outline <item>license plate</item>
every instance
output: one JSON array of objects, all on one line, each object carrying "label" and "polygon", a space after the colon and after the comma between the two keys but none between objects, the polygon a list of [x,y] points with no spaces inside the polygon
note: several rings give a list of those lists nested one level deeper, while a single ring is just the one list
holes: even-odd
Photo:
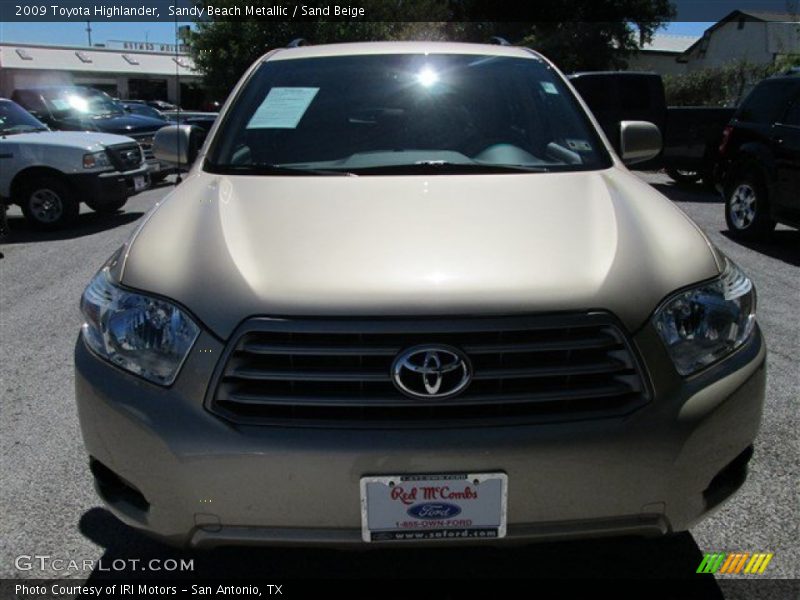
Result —
[{"label": "license plate", "polygon": [[146,188],[146,180],[144,176],[135,176],[133,179],[134,186],[134,190],[137,192],[142,190]]},{"label": "license plate", "polygon": [[362,538],[366,542],[465,539],[493,539],[506,537],[507,477],[504,472],[478,474],[456,474],[410,475],[364,477],[360,481],[362,525]]}]

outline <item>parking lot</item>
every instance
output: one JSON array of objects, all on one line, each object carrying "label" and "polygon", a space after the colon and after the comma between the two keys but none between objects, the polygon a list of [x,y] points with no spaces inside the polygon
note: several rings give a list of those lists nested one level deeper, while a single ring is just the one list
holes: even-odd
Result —
[{"label": "parking lot", "polygon": [[[73,398],[72,348],[81,322],[78,306],[79,295],[95,271],[135,228],[143,215],[172,189],[168,184],[134,196],[121,213],[103,217],[83,208],[77,227],[57,233],[38,233],[28,228],[16,206],[9,211],[10,236],[2,248],[5,258],[0,261],[0,367],[3,392],[0,425],[0,461],[4,482],[0,492],[0,509],[4,515],[0,545],[0,578],[109,576],[97,568],[83,572],[15,568],[16,556],[37,554],[76,560],[194,556],[195,571],[174,576],[271,576],[277,578],[321,576],[438,576],[470,573],[478,576],[623,577],[692,578],[704,552],[774,552],[768,573],[773,578],[800,578],[800,550],[798,524],[798,484],[800,480],[798,425],[800,330],[800,232],[779,227],[770,243],[742,245],[726,236],[722,203],[714,193],[699,187],[681,188],[659,173],[641,176],[672,199],[707,232],[711,240],[750,274],[758,288],[758,317],[769,347],[768,398],[748,482],[733,500],[689,533],[662,540],[610,540],[535,545],[517,549],[395,550],[363,554],[353,561],[353,554],[318,550],[223,550],[189,556],[161,546],[124,527],[102,507],[93,490],[82,443]],[[164,577],[164,573],[135,573]]]}]

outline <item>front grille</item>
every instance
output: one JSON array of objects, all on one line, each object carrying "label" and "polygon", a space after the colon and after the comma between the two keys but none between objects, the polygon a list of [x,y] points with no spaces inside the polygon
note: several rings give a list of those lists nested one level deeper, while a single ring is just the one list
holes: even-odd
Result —
[{"label": "front grille", "polygon": [[134,134],[129,136],[136,140],[142,150],[145,160],[154,160],[153,147],[154,133],[147,133],[145,134]]},{"label": "front grille", "polygon": [[[598,313],[533,317],[408,320],[292,320],[261,318],[249,320],[234,337],[218,369],[206,405],[211,412],[234,422],[310,425],[393,426],[456,423],[479,425],[501,421],[551,421],[622,416],[645,404],[648,396],[635,354],[621,328],[610,314]],[[407,348],[431,344],[456,347],[470,359],[473,371],[472,383],[461,394],[445,399],[415,399],[402,394],[392,382],[391,366],[396,356]]]},{"label": "front grille", "polygon": [[142,162],[142,152],[137,143],[125,143],[107,147],[107,152],[111,161],[115,168],[123,172],[133,170],[139,168]]}]

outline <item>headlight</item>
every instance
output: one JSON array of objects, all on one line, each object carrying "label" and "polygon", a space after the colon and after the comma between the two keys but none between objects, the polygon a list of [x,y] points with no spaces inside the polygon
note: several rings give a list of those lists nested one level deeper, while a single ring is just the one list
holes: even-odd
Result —
[{"label": "headlight", "polygon": [[752,332],[755,325],[756,293],[751,281],[732,261],[727,260],[726,268],[720,277],[713,281],[679,293],[668,299],[656,312],[653,318],[655,326],[668,350],[679,374],[687,376],[725,357],[743,344]]},{"label": "headlight", "polygon": [[81,300],[81,310],[85,318],[82,328],[83,338],[92,350],[114,364],[157,384],[168,385],[174,381],[182,363],[199,334],[199,328],[184,312],[170,302],[125,290],[113,284],[109,277],[107,266],[94,277],[85,290]]},{"label": "headlight", "polygon": [[108,157],[105,151],[102,151],[94,153],[86,154],[83,157],[83,167],[87,169],[94,168],[103,168],[112,166]]}]

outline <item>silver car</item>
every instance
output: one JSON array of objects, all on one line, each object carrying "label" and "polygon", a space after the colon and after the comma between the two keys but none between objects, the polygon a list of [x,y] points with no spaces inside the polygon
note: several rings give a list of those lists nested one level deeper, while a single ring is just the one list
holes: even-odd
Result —
[{"label": "silver car", "polygon": [[76,396],[85,443],[98,492],[113,513],[126,523],[172,544],[195,547],[248,543],[360,545],[485,543],[615,534],[658,535],[688,529],[742,485],[760,421],[765,388],[765,345],[755,320],[756,294],[751,281],[673,204],[629,172],[623,163],[649,159],[660,150],[660,133],[650,122],[622,122],[618,157],[584,104],[552,62],[526,48],[443,43],[364,43],[280,49],[260,58],[241,79],[195,158],[186,130],[177,125],[161,131],[154,145],[161,158],[195,163],[184,182],[157,206],[90,282],[80,304],[85,321],[75,349]]}]

